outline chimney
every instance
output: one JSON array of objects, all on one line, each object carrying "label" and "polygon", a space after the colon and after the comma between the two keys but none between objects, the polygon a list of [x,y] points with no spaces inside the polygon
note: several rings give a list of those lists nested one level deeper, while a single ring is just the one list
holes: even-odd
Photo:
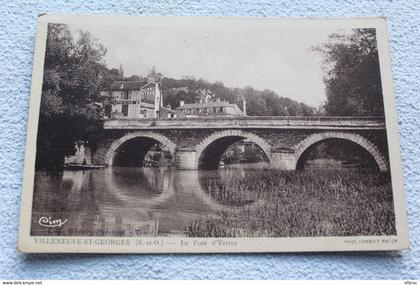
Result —
[{"label": "chimney", "polygon": [[182,99],[179,104],[180,107],[184,105],[184,101]]},{"label": "chimney", "polygon": [[216,102],[221,102],[221,100],[219,96],[217,99],[216,97]]},{"label": "chimney", "polygon": [[247,116],[246,103],[246,101],[244,97],[242,99],[243,115],[246,116]]}]

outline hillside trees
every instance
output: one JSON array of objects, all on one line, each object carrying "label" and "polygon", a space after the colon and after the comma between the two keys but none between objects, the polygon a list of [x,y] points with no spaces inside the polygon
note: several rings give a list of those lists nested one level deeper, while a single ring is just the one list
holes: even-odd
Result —
[{"label": "hillside trees", "polygon": [[298,102],[286,97],[281,97],[273,91],[267,89],[260,91],[248,86],[244,88],[228,88],[221,82],[210,83],[202,79],[197,80],[191,77],[187,77],[179,80],[165,77],[161,81],[161,86],[163,93],[164,106],[170,105],[173,108],[177,108],[181,100],[187,103],[193,103],[195,99],[196,93],[199,89],[209,89],[213,91],[219,99],[234,103],[244,97],[247,103],[247,115],[252,116],[285,116],[289,115],[296,116],[305,116],[314,115],[316,110],[312,107]]}]

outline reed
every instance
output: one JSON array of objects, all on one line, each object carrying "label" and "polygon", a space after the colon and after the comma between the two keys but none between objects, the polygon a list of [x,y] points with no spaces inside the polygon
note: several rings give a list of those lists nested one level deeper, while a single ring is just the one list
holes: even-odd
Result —
[{"label": "reed", "polygon": [[187,227],[187,234],[192,237],[293,237],[326,236],[381,235],[389,235],[396,234],[391,184],[391,180],[384,175],[367,170],[349,169],[327,169],[323,170],[315,169],[298,172],[289,172],[270,169],[257,169],[250,171],[244,178],[230,177],[222,179],[208,179],[207,184],[207,192],[216,200],[221,203],[237,206],[233,210],[220,212],[214,217],[202,217],[195,220]]}]

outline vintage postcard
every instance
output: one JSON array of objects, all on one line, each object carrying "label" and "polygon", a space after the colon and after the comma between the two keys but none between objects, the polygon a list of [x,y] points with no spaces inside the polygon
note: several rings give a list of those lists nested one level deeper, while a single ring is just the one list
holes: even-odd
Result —
[{"label": "vintage postcard", "polygon": [[409,248],[408,232],[386,22],[383,18],[325,19],[232,18],[202,17],[150,17],[41,15],[38,20],[28,127],[19,242],[19,251],[27,252],[168,253],[400,250]]}]

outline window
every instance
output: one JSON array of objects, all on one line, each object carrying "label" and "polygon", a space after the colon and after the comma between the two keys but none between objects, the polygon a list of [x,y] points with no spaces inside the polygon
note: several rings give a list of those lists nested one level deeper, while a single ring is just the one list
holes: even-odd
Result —
[{"label": "window", "polygon": [[129,92],[129,90],[125,90],[121,91],[122,93],[122,99],[130,99]]},{"label": "window", "polygon": [[154,92],[153,91],[152,93],[150,89],[142,89],[141,94],[141,98],[142,102],[148,103],[150,104],[154,104],[155,102]]},{"label": "window", "polygon": [[105,107],[105,116],[111,118],[112,109],[112,105],[110,104],[106,104]]},{"label": "window", "polygon": [[128,116],[128,105],[122,105],[122,110],[123,116]]}]

